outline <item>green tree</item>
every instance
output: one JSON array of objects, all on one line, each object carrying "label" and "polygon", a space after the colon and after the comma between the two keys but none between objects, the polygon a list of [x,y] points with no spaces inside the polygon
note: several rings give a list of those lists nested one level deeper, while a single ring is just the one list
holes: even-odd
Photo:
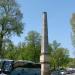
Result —
[{"label": "green tree", "polygon": [[67,66],[67,65],[69,61],[69,51],[67,49],[60,47],[60,43],[57,43],[57,41],[53,41],[52,45],[51,43],[52,50],[50,56],[50,63],[52,68],[55,69],[60,67],[64,67]]},{"label": "green tree", "polygon": [[41,37],[39,33],[35,31],[30,31],[26,37],[25,38],[26,43],[28,52],[29,52],[29,53],[28,57],[31,58],[29,59],[35,62],[39,62],[40,54],[41,48],[40,47],[40,43]]},{"label": "green tree", "polygon": [[55,50],[60,47],[60,45],[62,44],[58,43],[55,39],[51,45],[53,50]]},{"label": "green tree", "polygon": [[69,60],[68,67],[75,68],[75,58],[69,58]]},{"label": "green tree", "polygon": [[51,49],[50,60],[51,60],[50,63],[54,69],[55,69],[57,65],[55,64],[57,64],[56,55],[55,57],[56,51],[60,46],[60,42],[59,44],[55,39],[52,44],[49,45],[51,45]]},{"label": "green tree", "polygon": [[17,48],[17,55],[16,53],[17,60],[28,60],[27,57],[28,55],[26,47],[25,42],[21,42],[23,43],[19,42]]},{"label": "green tree", "polygon": [[56,54],[55,54],[57,61],[56,59],[57,65],[58,69],[59,67],[63,67],[67,66],[67,65],[69,61],[69,51],[67,49],[63,48],[59,48],[56,50]]},{"label": "green tree", "polygon": [[3,51],[2,47],[3,49],[3,44],[6,40],[8,38],[13,34],[17,34],[18,36],[22,33],[23,27],[22,18],[22,14],[19,9],[19,7],[15,0],[0,0],[0,54],[1,58],[3,55],[2,51]]},{"label": "green tree", "polygon": [[4,53],[4,58],[9,59],[13,59],[13,60],[17,59],[17,55],[18,51],[17,53],[17,47],[11,42],[9,43],[7,43]]}]

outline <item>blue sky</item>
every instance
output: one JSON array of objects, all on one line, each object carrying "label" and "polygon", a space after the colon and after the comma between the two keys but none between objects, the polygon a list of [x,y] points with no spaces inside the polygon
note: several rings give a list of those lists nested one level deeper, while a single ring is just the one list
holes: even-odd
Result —
[{"label": "blue sky", "polygon": [[75,0],[17,0],[18,4],[19,3],[21,11],[23,14],[23,23],[25,23],[24,33],[20,36],[22,37],[15,37],[17,36],[12,37],[12,39],[14,42],[16,44],[21,41],[24,41],[24,37],[26,36],[29,31],[34,30],[41,33],[42,19],[42,12],[46,11],[48,15],[48,30],[49,40],[50,44],[53,40],[57,40],[57,42],[61,43],[61,46],[70,50],[70,56],[73,57],[73,53],[74,49],[72,45],[71,38],[71,32],[72,32],[70,23],[70,19],[72,15],[73,12],[74,14],[75,10]]}]

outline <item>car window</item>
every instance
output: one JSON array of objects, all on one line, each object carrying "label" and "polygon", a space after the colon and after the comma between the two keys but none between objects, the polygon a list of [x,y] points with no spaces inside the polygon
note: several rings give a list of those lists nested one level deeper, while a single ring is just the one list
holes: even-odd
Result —
[{"label": "car window", "polygon": [[40,69],[28,68],[18,68],[14,69],[11,73],[11,75],[41,75]]}]

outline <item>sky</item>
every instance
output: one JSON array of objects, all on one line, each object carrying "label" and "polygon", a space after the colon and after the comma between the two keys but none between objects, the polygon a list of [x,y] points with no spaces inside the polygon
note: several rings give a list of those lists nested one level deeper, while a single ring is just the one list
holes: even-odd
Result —
[{"label": "sky", "polygon": [[48,16],[47,14],[48,18],[48,35],[49,41],[51,44],[53,40],[55,40],[59,43],[61,43],[61,46],[65,48],[69,49],[70,53],[70,56],[73,57],[74,57],[74,49],[72,45],[71,34],[72,30],[71,29],[70,20],[72,16],[72,13],[75,13],[75,0],[17,0],[17,2],[20,6],[20,9],[23,14],[23,20],[24,26],[23,35],[22,33],[21,37],[17,37],[17,36],[12,37],[12,41],[15,42],[13,43],[17,45],[19,41],[20,42],[24,41],[24,37],[26,36],[29,31],[33,30],[38,32],[41,33],[42,29],[42,14],[43,12],[47,12]]}]

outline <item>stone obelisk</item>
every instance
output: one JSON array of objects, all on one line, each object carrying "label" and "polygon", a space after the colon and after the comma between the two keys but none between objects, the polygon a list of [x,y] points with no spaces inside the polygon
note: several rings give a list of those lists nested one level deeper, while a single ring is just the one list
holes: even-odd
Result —
[{"label": "stone obelisk", "polygon": [[41,75],[50,75],[49,72],[49,65],[48,52],[48,33],[47,20],[47,12],[43,12],[43,19],[42,17],[43,21],[42,28],[42,32],[41,45],[41,54],[40,58],[41,68]]}]

